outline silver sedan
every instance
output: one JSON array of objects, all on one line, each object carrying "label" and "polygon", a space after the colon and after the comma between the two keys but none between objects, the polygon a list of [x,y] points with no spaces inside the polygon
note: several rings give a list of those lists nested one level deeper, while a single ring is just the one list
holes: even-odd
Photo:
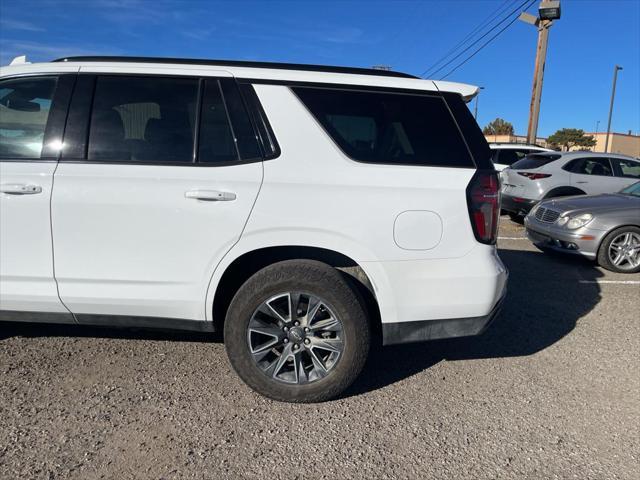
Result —
[{"label": "silver sedan", "polygon": [[616,193],[585,196],[576,196],[551,199],[538,203],[525,218],[527,237],[542,251],[551,250],[581,255],[597,261],[602,267],[615,272],[630,273],[640,272],[640,181]]}]

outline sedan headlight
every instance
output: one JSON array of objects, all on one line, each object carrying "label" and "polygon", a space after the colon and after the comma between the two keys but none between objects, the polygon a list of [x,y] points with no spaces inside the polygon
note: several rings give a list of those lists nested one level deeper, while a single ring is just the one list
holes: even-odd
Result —
[{"label": "sedan headlight", "polygon": [[586,225],[593,219],[593,215],[589,213],[586,213],[569,219],[565,226],[569,229],[576,229],[582,227]]}]

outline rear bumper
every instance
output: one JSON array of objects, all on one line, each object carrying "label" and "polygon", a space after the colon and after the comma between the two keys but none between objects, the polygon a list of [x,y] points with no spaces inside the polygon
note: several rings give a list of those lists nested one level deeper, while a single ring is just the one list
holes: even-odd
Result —
[{"label": "rear bumper", "polygon": [[502,308],[506,294],[506,287],[500,298],[491,311],[486,315],[477,317],[437,320],[414,321],[408,322],[382,323],[383,345],[388,345],[419,342],[432,340],[470,336],[482,334],[499,314]]},{"label": "rear bumper", "polygon": [[524,215],[528,214],[531,209],[538,203],[538,200],[533,200],[520,197],[517,197],[502,193],[501,198],[501,209],[510,213],[513,213],[525,216]]},{"label": "rear bumper", "polygon": [[385,272],[392,290],[385,298],[394,298],[393,317],[385,314],[385,309],[381,308],[383,345],[476,335],[480,334],[497,314],[505,295],[508,276],[508,271],[497,254],[496,247],[478,244],[468,255],[455,259],[445,259],[405,262],[384,262]]}]

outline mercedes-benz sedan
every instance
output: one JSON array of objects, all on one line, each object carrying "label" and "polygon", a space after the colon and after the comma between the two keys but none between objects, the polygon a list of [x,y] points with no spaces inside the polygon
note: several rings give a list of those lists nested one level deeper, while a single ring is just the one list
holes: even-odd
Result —
[{"label": "mercedes-benz sedan", "polygon": [[602,267],[615,272],[631,273],[640,272],[640,181],[616,193],[586,196],[577,196],[552,199],[538,203],[524,220],[528,238],[542,251],[551,250],[582,255],[598,262]]}]

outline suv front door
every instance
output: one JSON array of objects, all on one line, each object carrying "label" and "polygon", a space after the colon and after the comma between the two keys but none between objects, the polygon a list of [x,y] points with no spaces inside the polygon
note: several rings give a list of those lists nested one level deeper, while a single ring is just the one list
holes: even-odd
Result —
[{"label": "suv front door", "polygon": [[61,315],[57,320],[73,322],[73,318],[59,299],[54,278],[50,216],[50,203],[53,176],[57,163],[68,104],[75,74],[36,76],[2,79],[0,83],[0,319],[15,320],[40,320],[32,312],[46,312],[52,315]]},{"label": "suv front door", "polygon": [[65,141],[68,146],[56,172],[52,206],[52,220],[57,281],[61,298],[81,323],[114,323],[113,315],[147,317],[152,325],[158,317],[204,321],[206,291],[214,267],[239,238],[257,196],[262,180],[262,164],[256,140],[232,77],[220,71],[219,78],[170,77],[151,75],[153,68],[145,75],[80,75],[72,103]]}]

